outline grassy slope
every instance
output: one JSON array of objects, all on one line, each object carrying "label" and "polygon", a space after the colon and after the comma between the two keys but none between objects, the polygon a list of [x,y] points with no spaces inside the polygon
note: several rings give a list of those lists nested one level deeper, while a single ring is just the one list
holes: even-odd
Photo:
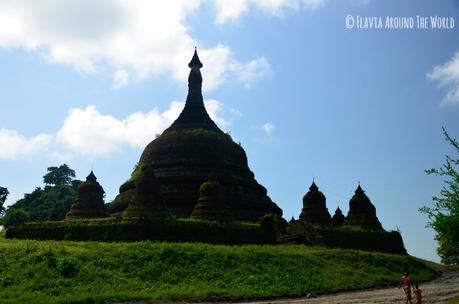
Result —
[{"label": "grassy slope", "polygon": [[[408,268],[415,280],[426,280],[434,277],[434,271],[423,262],[411,257],[349,250],[317,248],[309,248],[302,246],[220,246],[203,244],[138,242],[134,243],[113,243],[6,240],[0,237],[0,303],[92,303],[107,300],[135,300],[140,299],[163,300],[198,299],[227,296],[232,298],[247,297],[266,297],[304,294],[310,292],[328,291],[345,288],[356,288],[389,282],[397,282],[403,270]],[[66,262],[80,269],[73,277],[66,278],[64,269]]]}]

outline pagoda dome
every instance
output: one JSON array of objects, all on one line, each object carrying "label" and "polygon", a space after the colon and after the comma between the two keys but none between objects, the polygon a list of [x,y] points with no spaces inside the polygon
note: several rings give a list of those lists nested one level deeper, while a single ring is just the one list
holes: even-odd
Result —
[{"label": "pagoda dome", "polygon": [[367,228],[376,229],[383,229],[376,215],[376,209],[366,194],[359,184],[352,197],[349,202],[349,211],[344,223],[346,225],[355,225]]},{"label": "pagoda dome", "polygon": [[340,226],[344,223],[345,219],[345,217],[342,212],[340,208],[338,206],[335,212],[335,213],[331,219],[331,223],[336,226]]},{"label": "pagoda dome", "polygon": [[303,200],[303,206],[302,211],[300,215],[300,220],[307,221],[312,223],[327,224],[330,222],[330,215],[326,206],[326,199],[325,195],[321,192],[317,186],[314,181],[309,188],[309,191],[304,195]]},{"label": "pagoda dome", "polygon": [[[282,211],[267,195],[267,190],[255,180],[253,172],[249,169],[246,154],[242,147],[234,142],[229,134],[224,133],[209,116],[204,105],[202,93],[202,78],[200,70],[202,65],[196,51],[189,65],[191,69],[188,79],[188,93],[184,109],[176,120],[162,134],[147,145],[140,158],[137,168],[146,165],[151,165],[154,169],[160,184],[160,194],[170,212],[177,217],[189,217],[200,195],[199,190],[201,185],[213,173],[218,180],[224,197],[235,219],[245,221],[256,221],[266,214],[271,213],[282,215]],[[120,193],[110,205],[110,212],[116,214],[123,211],[129,204],[135,194],[135,182],[139,170],[135,169],[130,179],[120,187]]]},{"label": "pagoda dome", "polygon": [[97,179],[92,170],[88,176],[87,175],[86,181],[80,184],[77,189],[76,200],[72,205],[69,211],[66,215],[66,219],[77,219],[90,218],[107,217],[108,213],[105,207],[103,197],[105,192],[102,187],[97,181]]}]

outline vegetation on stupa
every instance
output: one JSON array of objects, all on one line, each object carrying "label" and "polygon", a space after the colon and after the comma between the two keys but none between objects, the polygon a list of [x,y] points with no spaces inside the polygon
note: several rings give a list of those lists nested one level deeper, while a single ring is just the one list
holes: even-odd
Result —
[{"label": "vegetation on stupa", "polygon": [[456,155],[455,157],[447,155],[444,164],[439,168],[426,169],[426,173],[444,177],[444,186],[440,191],[440,195],[432,197],[432,205],[421,208],[422,212],[428,215],[429,219],[428,225],[434,229],[436,233],[436,239],[439,245],[437,251],[443,263],[459,265],[459,145],[458,141],[450,136],[444,127],[443,132],[445,139],[452,147]]},{"label": "vegetation on stupa", "polygon": [[[270,212],[282,216],[282,210],[271,199],[267,194],[267,189],[258,183],[248,165],[247,156],[243,148],[232,140],[231,136],[223,132],[210,117],[205,109],[202,91],[202,77],[200,69],[203,67],[196,50],[189,64],[188,91],[185,106],[177,119],[165,131],[146,146],[128,181],[121,185],[117,196],[108,208],[112,215],[121,216],[135,198],[136,194],[136,182],[143,166],[152,166],[160,185],[159,189],[162,200],[172,215],[178,218],[185,218],[190,217],[200,196],[199,190],[201,185],[211,174],[215,175],[219,182],[222,194],[225,198],[225,204],[229,207],[231,216],[236,220],[256,222]],[[200,218],[200,214],[211,214],[209,206],[205,206],[208,212],[195,211],[196,218]],[[218,212],[221,220],[222,212]],[[202,203],[207,199],[202,198]]]}]

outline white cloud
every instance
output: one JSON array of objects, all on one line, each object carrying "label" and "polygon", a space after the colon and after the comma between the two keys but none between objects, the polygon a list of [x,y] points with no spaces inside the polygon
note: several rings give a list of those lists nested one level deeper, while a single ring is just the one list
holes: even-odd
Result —
[{"label": "white cloud", "polygon": [[249,88],[251,83],[255,80],[260,78],[269,73],[270,67],[268,61],[264,58],[260,58],[258,59],[252,60],[238,69],[238,79],[243,83],[246,88]]},{"label": "white cloud", "polygon": [[33,155],[46,150],[49,146],[51,138],[49,135],[42,133],[30,138],[27,138],[15,131],[1,128],[0,131],[0,159],[13,159],[19,156],[26,156]]},{"label": "white cloud", "polygon": [[127,71],[123,69],[116,70],[113,76],[114,85],[112,86],[116,89],[118,89],[126,85],[129,81],[129,75]]},{"label": "white cloud", "polygon": [[215,3],[216,17],[215,19],[216,23],[221,24],[228,22],[233,22],[245,13],[246,13],[251,9],[261,10],[263,13],[275,16],[282,16],[285,9],[297,10],[302,8],[310,10],[314,10],[320,8],[325,4],[325,0],[230,0],[232,1],[224,0],[216,0]]},{"label": "white cloud", "polygon": [[263,130],[267,136],[270,136],[275,128],[276,128],[275,125],[274,125],[270,123],[266,123],[261,126],[261,130]]},{"label": "white cloud", "polygon": [[438,86],[442,88],[447,88],[448,91],[446,96],[442,99],[441,105],[454,104],[459,105],[459,52],[456,52],[453,56],[451,60],[441,65],[435,66],[431,72],[427,74],[427,79],[438,82]]},{"label": "white cloud", "polygon": [[204,80],[203,85],[203,90],[210,90],[218,86],[223,83],[229,81],[225,75],[230,75],[235,79],[243,84],[246,88],[250,87],[250,84],[270,72],[270,67],[268,61],[263,57],[252,60],[245,64],[239,62],[233,58],[230,48],[220,44],[210,51],[208,50],[201,51],[203,60],[208,66],[212,66],[215,72],[210,74],[203,73]]},{"label": "white cloud", "polygon": [[248,8],[248,0],[233,0],[229,1],[225,0],[215,0],[216,18],[216,22],[220,24],[230,21],[234,21],[240,17],[243,13],[247,12]]},{"label": "white cloud", "polygon": [[[133,1],[119,0],[68,0],[64,1],[50,0],[0,1],[0,48],[21,48],[41,55],[47,62],[70,65],[80,72],[89,74],[110,72],[114,81],[113,87],[118,88],[131,82],[160,75],[170,75],[174,80],[186,83],[188,72],[187,64],[190,59],[194,46],[199,44],[186,22],[188,17],[197,11],[202,1],[196,0],[177,0],[164,2],[160,1],[138,0]],[[239,68],[245,69],[252,66],[254,61],[266,65],[266,58],[256,58],[247,64],[237,61],[232,55],[228,46],[220,44],[209,48],[200,47],[200,53],[204,66],[203,72],[205,89],[210,90],[215,88],[226,80],[238,75]],[[252,82],[251,77],[244,77],[244,82]],[[227,5],[234,5],[232,1],[226,1]],[[253,77],[258,78],[261,73],[255,73]]]},{"label": "white cloud", "polygon": [[[62,127],[58,132],[56,136],[58,142],[66,149],[78,154],[93,157],[97,157],[109,155],[117,151],[124,146],[129,146],[137,148],[143,148],[152,140],[165,129],[178,117],[184,106],[184,102],[173,101],[167,110],[163,112],[154,109],[146,113],[136,112],[123,119],[118,119],[112,116],[102,114],[97,110],[95,106],[91,105],[84,109],[76,108],[70,110],[66,118]],[[229,125],[227,121],[220,116],[223,106],[218,100],[210,100],[205,102],[208,112],[212,119],[223,128]]]}]

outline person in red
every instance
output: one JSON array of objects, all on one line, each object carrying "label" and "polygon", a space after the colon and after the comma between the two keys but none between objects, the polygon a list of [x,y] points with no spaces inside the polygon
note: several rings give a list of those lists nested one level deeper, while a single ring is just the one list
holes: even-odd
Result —
[{"label": "person in red", "polygon": [[411,295],[411,280],[408,272],[405,272],[400,281],[400,285],[403,289],[405,294],[405,304],[409,304],[408,303],[412,304]]},{"label": "person in red", "polygon": [[416,302],[416,304],[422,304],[422,291],[419,287],[418,283],[416,283],[414,284],[414,288],[413,292],[415,296]]}]

